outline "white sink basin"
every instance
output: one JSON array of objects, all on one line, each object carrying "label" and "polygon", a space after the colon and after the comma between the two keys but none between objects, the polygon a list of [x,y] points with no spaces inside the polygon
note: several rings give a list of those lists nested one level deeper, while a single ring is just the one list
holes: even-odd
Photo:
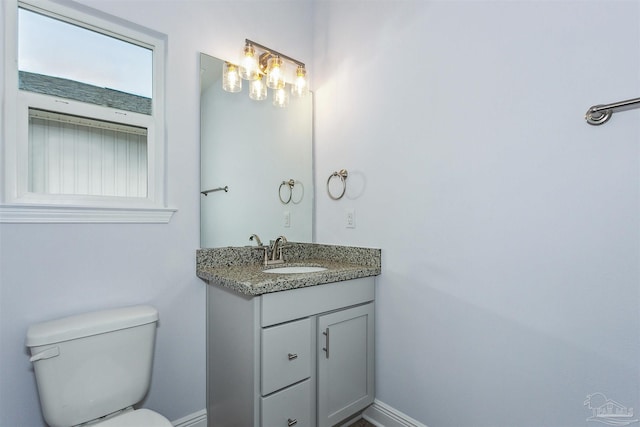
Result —
[{"label": "white sink basin", "polygon": [[262,271],[268,273],[286,274],[307,273],[318,272],[323,271],[328,269],[323,267],[309,266],[289,266],[285,267],[281,267],[269,268]]}]

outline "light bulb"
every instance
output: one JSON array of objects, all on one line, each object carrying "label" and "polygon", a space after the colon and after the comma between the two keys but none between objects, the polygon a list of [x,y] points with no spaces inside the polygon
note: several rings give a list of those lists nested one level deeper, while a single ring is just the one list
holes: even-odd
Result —
[{"label": "light bulb", "polygon": [[294,82],[291,87],[291,94],[295,97],[301,97],[306,96],[309,92],[308,82],[306,76],[306,71],[303,65],[299,65],[296,72],[296,78]]},{"label": "light bulb", "polygon": [[254,80],[259,77],[258,70],[258,60],[256,57],[255,48],[251,45],[247,44],[244,48],[242,58],[239,69],[241,78],[247,80]]},{"label": "light bulb", "polygon": [[267,95],[267,88],[261,75],[258,75],[258,78],[250,82],[249,95],[251,99],[260,101],[266,99]]},{"label": "light bulb", "polygon": [[289,94],[283,84],[283,87],[276,89],[273,90],[273,105],[277,107],[282,107],[280,108],[286,107],[289,103]]},{"label": "light bulb", "polygon": [[237,66],[230,63],[226,62],[223,66],[223,89],[228,92],[240,92],[242,88],[242,80],[240,77]]},{"label": "light bulb", "polygon": [[284,78],[284,65],[282,60],[279,56],[274,56],[268,60],[267,75],[267,86],[272,89],[277,89],[284,88],[285,83]]}]

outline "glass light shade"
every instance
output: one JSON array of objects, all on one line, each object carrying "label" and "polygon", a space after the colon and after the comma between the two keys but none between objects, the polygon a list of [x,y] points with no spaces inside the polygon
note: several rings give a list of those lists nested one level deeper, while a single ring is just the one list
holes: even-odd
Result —
[{"label": "glass light shade", "polygon": [[262,76],[260,74],[257,79],[251,81],[249,91],[249,97],[254,100],[259,100],[257,101],[263,100],[267,98],[267,87]]},{"label": "glass light shade", "polygon": [[298,66],[296,73],[296,78],[294,82],[291,87],[291,94],[295,97],[301,97],[306,96],[309,92],[308,81],[306,75],[306,71],[304,66]]},{"label": "glass light shade", "polygon": [[285,84],[284,77],[284,65],[283,61],[280,57],[276,56],[268,59],[267,74],[267,86],[272,89],[279,89],[284,88]]},{"label": "glass light shade", "polygon": [[273,104],[274,106],[283,108],[287,106],[289,103],[289,93],[284,86],[276,90],[275,88],[273,91]]},{"label": "glass light shade", "polygon": [[223,89],[228,92],[240,92],[242,88],[242,80],[240,77],[238,68],[236,65],[226,62],[223,66]]},{"label": "glass light shade", "polygon": [[244,47],[241,63],[239,67],[240,77],[246,80],[254,80],[259,77],[258,70],[258,60],[254,47],[250,45]]}]

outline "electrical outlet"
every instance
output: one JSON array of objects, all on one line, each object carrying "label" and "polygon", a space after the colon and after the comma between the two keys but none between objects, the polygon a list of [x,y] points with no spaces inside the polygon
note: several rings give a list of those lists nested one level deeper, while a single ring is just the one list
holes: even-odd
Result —
[{"label": "electrical outlet", "polygon": [[284,211],[283,214],[283,225],[285,228],[289,228],[291,224],[291,220],[290,213],[289,211]]},{"label": "electrical outlet", "polygon": [[352,208],[348,209],[345,209],[345,227],[348,228],[355,228],[355,210]]}]

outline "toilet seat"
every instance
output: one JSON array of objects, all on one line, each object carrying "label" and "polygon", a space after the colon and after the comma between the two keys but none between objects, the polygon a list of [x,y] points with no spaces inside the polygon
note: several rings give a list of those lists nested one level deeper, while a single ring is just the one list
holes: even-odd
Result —
[{"label": "toilet seat", "polygon": [[163,416],[153,411],[146,409],[138,409],[131,411],[127,411],[122,414],[110,418],[102,422],[91,424],[91,427],[169,427],[173,427],[172,423]]}]

